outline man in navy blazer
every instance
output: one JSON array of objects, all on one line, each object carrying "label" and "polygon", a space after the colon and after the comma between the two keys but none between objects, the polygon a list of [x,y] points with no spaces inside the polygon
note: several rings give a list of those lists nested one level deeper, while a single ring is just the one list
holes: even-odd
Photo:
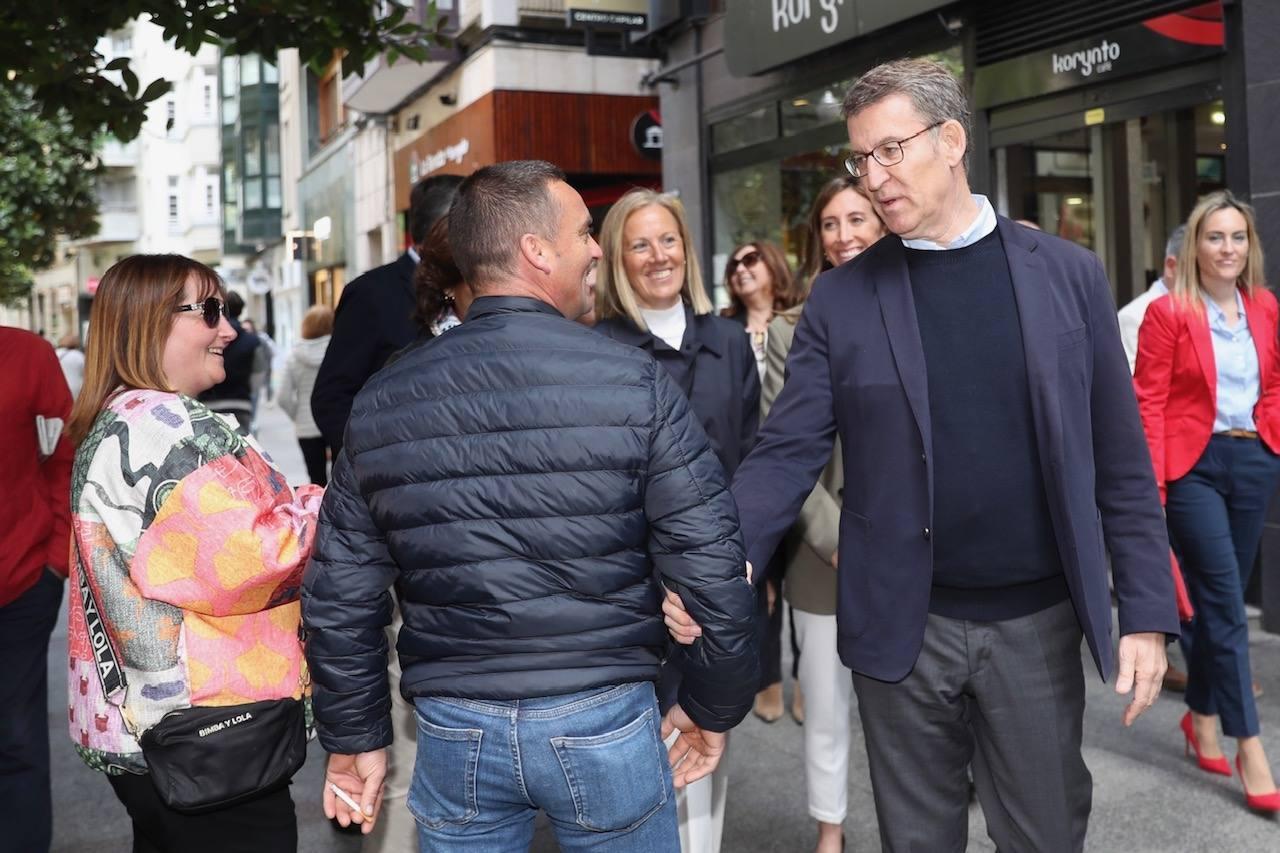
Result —
[{"label": "man in navy blazer", "polygon": [[1084,686],[1079,644],[1083,637],[1104,680],[1114,669],[1106,554],[1110,553],[1121,633],[1116,691],[1135,695],[1123,714],[1126,726],[1155,701],[1165,667],[1165,643],[1179,632],[1165,528],[1105,273],[1097,257],[1082,248],[996,216],[986,198],[970,194],[965,166],[969,121],[965,92],[946,68],[925,60],[901,60],[874,68],[854,85],[843,104],[853,150],[846,167],[862,181],[891,234],[850,262],[819,277],[799,322],[782,392],[733,483],[751,564],[764,568],[829,458],[836,434],[843,440],[845,482],[840,528],[838,625],[840,657],[854,672],[884,850],[964,850],[969,764],[992,838],[1001,850],[1081,850],[1093,788],[1081,755]]}]

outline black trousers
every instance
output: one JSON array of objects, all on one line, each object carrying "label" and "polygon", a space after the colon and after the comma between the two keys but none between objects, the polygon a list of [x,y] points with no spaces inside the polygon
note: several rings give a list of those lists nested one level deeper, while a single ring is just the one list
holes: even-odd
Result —
[{"label": "black trousers", "polygon": [[0,646],[8,666],[0,682],[0,800],[12,818],[0,832],[0,851],[21,851],[25,853],[47,853],[51,843],[52,821],[49,735],[47,661],[50,634],[56,623],[65,582],[44,569],[34,585],[12,602],[0,608]]},{"label": "black trousers", "polygon": [[161,801],[149,776],[126,774],[106,777],[132,820],[134,834],[133,853],[297,853],[297,830],[294,806],[287,786],[244,803],[204,814],[190,815],[172,810]]},{"label": "black trousers", "polygon": [[1000,622],[968,622],[929,614],[922,649],[912,672],[901,682],[889,683],[853,674],[883,849],[889,853],[963,853],[968,843],[969,766],[986,821],[988,834],[1002,853],[1079,853],[1083,848],[1091,804],[1092,780],[1081,753],[1085,692],[1080,651],[1082,633],[1070,600],[1039,612]]},{"label": "black trousers", "polygon": [[324,487],[328,482],[328,469],[326,455],[328,448],[323,437],[316,437],[312,438],[298,438],[297,440],[302,453],[310,481],[314,484]]}]

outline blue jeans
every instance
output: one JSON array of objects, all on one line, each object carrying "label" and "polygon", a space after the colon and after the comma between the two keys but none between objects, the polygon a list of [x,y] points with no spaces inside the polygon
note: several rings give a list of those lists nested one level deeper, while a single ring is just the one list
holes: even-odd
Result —
[{"label": "blue jeans", "polygon": [[1224,735],[1238,738],[1259,735],[1259,721],[1252,691],[1244,594],[1256,558],[1268,506],[1280,473],[1280,460],[1258,440],[1214,436],[1200,459],[1188,474],[1168,484],[1166,512],[1169,526],[1177,541],[1188,590],[1195,612],[1188,666],[1187,706],[1198,714],[1219,716]]},{"label": "blue jeans", "polygon": [[417,760],[407,805],[418,823],[420,852],[463,851],[527,851],[533,837],[535,815],[540,808],[548,814],[562,851],[679,853],[677,814],[666,750],[660,737],[660,717],[652,683],[642,682],[559,696],[507,701],[429,697],[415,699],[418,717]]}]

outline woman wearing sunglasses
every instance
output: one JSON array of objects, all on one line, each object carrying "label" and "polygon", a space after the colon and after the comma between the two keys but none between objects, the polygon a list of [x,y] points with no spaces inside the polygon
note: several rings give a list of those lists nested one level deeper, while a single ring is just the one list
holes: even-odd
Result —
[{"label": "woman wearing sunglasses", "polygon": [[67,427],[77,449],[72,477],[73,552],[69,617],[70,731],[76,750],[90,767],[102,771],[133,820],[135,851],[295,851],[297,842],[294,808],[286,783],[239,803],[197,815],[168,807],[150,778],[139,739],[171,712],[191,707],[232,706],[267,700],[302,699],[308,681],[299,637],[301,573],[310,553],[322,490],[312,485],[293,490],[257,444],[195,398],[225,377],[222,352],[235,335],[223,313],[222,283],[209,267],[177,255],[137,255],[118,262],[104,274],[92,306],[84,385]]},{"label": "woman wearing sunglasses", "polygon": [[794,279],[781,250],[774,244],[764,240],[740,245],[730,256],[725,268],[724,285],[730,297],[730,304],[720,314],[735,320],[743,325],[750,339],[761,381],[765,374],[765,342],[769,324],[777,313],[797,305],[801,298],[794,285]]},{"label": "woman wearing sunglasses", "polygon": [[[804,737],[809,814],[818,822],[817,853],[832,853],[843,848],[842,824],[847,814],[848,761],[851,739],[852,678],[838,657],[836,625],[836,564],[842,480],[840,446],[837,440],[832,457],[778,554],[785,565],[784,597],[790,606],[798,651],[797,695],[802,684],[806,699]],[[810,213],[802,279],[806,295],[818,274],[852,260],[887,232],[856,180],[840,177],[827,183],[817,196]],[[782,390],[785,364],[802,308],[798,306],[780,313],[769,325],[762,402],[766,414]]]},{"label": "woman wearing sunglasses", "polygon": [[[792,275],[782,251],[774,244],[764,240],[740,245],[731,253],[724,272],[724,286],[730,297],[730,304],[720,314],[742,324],[750,342],[761,381],[765,380],[766,367],[765,356],[767,330],[775,314],[795,306],[800,301]],[[761,649],[762,684],[766,685],[757,695],[752,711],[765,722],[774,722],[783,715],[783,692],[781,660],[782,610],[778,602],[785,566],[776,560],[767,574],[766,588],[768,618]],[[803,701],[798,690],[794,694],[792,710],[798,721],[803,722]]]}]

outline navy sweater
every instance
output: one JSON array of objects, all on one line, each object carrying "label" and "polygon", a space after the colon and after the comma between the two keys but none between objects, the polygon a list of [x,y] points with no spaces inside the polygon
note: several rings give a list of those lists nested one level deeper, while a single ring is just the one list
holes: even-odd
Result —
[{"label": "navy sweater", "polygon": [[998,231],[969,246],[947,251],[906,250],[907,262],[925,358],[933,445],[934,475],[932,612],[954,618],[993,622],[1025,615],[1064,600],[1068,595],[1046,497],[1032,415],[1020,322],[1008,263]]}]

